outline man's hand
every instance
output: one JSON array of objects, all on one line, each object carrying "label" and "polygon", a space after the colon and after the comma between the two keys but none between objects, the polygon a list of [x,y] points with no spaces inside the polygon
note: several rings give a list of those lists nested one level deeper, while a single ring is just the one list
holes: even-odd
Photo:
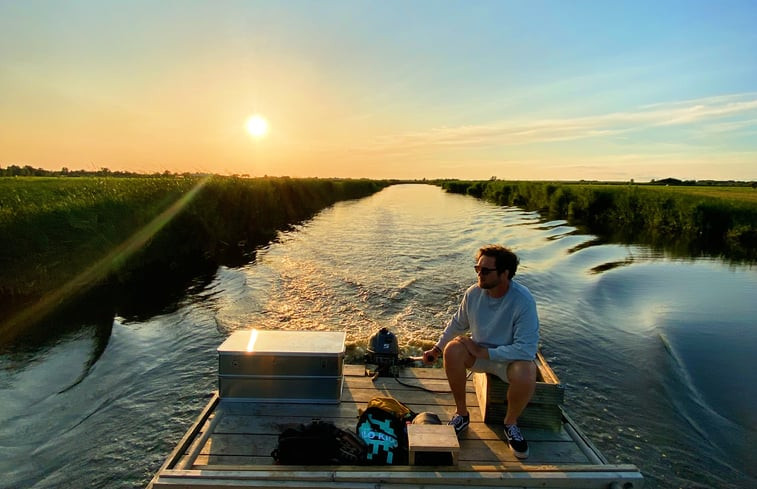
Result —
[{"label": "man's hand", "polygon": [[455,339],[465,346],[469,353],[476,358],[489,359],[489,349],[485,347],[481,346],[473,341],[470,337],[466,336],[460,336]]},{"label": "man's hand", "polygon": [[422,358],[424,364],[431,364],[435,362],[437,358],[441,353],[440,349],[435,345],[433,348],[424,352]]}]

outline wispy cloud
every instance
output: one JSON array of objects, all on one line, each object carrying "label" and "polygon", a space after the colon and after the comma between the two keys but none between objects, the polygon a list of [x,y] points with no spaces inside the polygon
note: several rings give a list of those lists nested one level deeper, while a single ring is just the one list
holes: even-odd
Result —
[{"label": "wispy cloud", "polygon": [[742,130],[751,129],[754,131],[757,138],[757,118],[751,118],[747,119],[742,119],[734,121],[718,122],[709,123],[704,129],[712,133],[731,133],[742,132]]},{"label": "wispy cloud", "polygon": [[[361,147],[362,151],[398,153],[411,152],[423,149],[493,145],[523,145],[543,142],[564,141],[610,136],[657,127],[681,126],[708,122],[712,122],[711,130],[722,132],[742,129],[754,123],[757,112],[757,93],[751,92],[643,106],[633,110],[588,116],[524,121],[503,121],[484,124],[434,128],[424,131],[383,136]],[[744,118],[733,121],[733,117]]]}]

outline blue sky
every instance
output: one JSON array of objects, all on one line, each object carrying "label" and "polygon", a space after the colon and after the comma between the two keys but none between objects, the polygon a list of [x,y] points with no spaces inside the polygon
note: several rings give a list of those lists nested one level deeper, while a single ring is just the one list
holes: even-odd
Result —
[{"label": "blue sky", "polygon": [[[488,178],[546,180],[645,180],[673,177],[689,179],[757,179],[757,7],[757,2],[601,2],[597,1],[475,2],[423,1],[218,2],[0,1],[0,166],[16,164],[53,169],[105,168],[135,171],[201,171],[230,174],[389,178]],[[269,134],[255,139],[244,131],[245,119],[255,113],[269,120]]]}]

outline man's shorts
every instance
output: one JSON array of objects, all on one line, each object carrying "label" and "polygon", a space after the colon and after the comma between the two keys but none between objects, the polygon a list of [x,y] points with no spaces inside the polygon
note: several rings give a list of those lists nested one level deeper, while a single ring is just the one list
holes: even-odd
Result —
[{"label": "man's shorts", "polygon": [[496,375],[501,378],[504,382],[509,383],[507,375],[507,369],[510,363],[507,361],[493,361],[489,359],[477,358],[470,370],[474,372],[489,373]]}]

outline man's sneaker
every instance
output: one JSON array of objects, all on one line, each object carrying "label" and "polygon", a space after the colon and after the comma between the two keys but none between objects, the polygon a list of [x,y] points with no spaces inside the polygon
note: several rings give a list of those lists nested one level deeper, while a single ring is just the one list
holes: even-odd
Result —
[{"label": "man's sneaker", "polygon": [[460,433],[467,428],[470,422],[470,416],[463,416],[459,414],[455,414],[452,419],[448,423],[448,425],[453,426],[457,435],[461,434]]},{"label": "man's sneaker", "polygon": [[529,453],[528,445],[517,425],[505,425],[504,433],[511,448],[515,456],[520,459],[524,459],[528,457]]}]

